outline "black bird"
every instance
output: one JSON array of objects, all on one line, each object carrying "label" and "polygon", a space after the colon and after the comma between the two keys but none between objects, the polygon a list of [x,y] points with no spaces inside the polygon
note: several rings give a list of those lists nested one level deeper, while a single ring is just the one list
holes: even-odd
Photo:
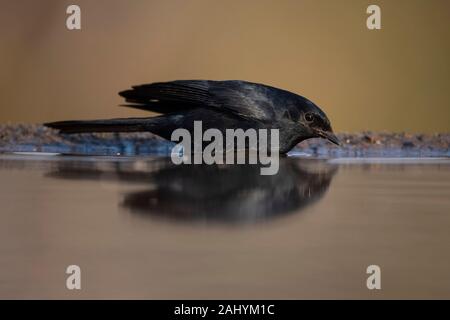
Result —
[{"label": "black bird", "polygon": [[73,121],[65,121],[46,123],[46,126],[57,129],[62,133],[107,132],[122,132],[149,131],[170,141],[173,130],[180,128],[187,129],[193,135],[194,120],[201,120],[203,130],[214,128],[218,129],[224,134],[226,129],[279,129],[280,147],[280,153],[286,153],[301,141],[310,138],[319,137],[327,139],[336,144],[340,144],[332,130],[330,122],[324,112],[314,103],[302,96],[277,88],[261,84],[236,80],[222,81],[200,80],[178,80],[176,81],[138,85],[119,93],[129,103],[125,106],[161,113],[160,116],[141,118],[128,118],[101,120]]}]

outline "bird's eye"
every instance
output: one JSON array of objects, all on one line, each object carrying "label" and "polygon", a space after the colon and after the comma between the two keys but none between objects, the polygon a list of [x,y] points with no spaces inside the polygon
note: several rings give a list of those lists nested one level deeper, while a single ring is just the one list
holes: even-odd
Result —
[{"label": "bird's eye", "polygon": [[306,113],[305,116],[304,115],[306,121],[308,122],[312,122],[314,119],[314,114],[312,113]]}]

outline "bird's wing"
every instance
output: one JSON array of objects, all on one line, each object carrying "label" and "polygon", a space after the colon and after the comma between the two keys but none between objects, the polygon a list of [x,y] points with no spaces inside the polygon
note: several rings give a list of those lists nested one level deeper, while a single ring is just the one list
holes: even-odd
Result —
[{"label": "bird's wing", "polygon": [[155,83],[134,86],[129,90],[123,91],[119,93],[130,104],[126,105],[135,108],[162,113],[170,113],[199,107],[214,108],[221,111],[230,112],[238,116],[250,118],[254,120],[265,121],[274,119],[275,115],[274,106],[269,91],[277,89],[261,85],[237,80],[227,81],[189,80],[179,80],[171,82]]}]

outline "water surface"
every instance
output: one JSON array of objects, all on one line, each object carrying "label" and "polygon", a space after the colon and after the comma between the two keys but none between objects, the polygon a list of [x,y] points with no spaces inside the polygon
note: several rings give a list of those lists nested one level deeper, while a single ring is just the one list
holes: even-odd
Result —
[{"label": "water surface", "polygon": [[[261,176],[258,166],[237,165],[207,166],[173,166],[168,158],[129,157],[84,157],[29,155],[2,155],[0,159],[0,298],[148,298],[152,299],[199,298],[450,298],[450,161],[446,159],[349,159],[319,160],[292,157],[281,159],[279,173],[274,176]],[[382,290],[372,292],[366,288],[366,267],[372,264],[380,265],[382,272]],[[72,264],[80,265],[82,272],[82,291],[66,290],[66,267]]]}]

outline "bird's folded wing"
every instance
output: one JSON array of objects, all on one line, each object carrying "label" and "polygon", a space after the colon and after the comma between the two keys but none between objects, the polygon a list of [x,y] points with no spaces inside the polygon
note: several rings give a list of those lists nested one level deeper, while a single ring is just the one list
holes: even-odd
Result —
[{"label": "bird's folded wing", "polygon": [[194,108],[214,108],[222,112],[229,112],[239,116],[261,121],[269,121],[275,117],[274,107],[268,91],[273,90],[273,88],[257,84],[241,81],[178,80],[173,82],[155,83],[134,86],[129,90],[123,91],[119,93],[129,104],[127,106],[154,112],[165,113],[177,112]]}]

